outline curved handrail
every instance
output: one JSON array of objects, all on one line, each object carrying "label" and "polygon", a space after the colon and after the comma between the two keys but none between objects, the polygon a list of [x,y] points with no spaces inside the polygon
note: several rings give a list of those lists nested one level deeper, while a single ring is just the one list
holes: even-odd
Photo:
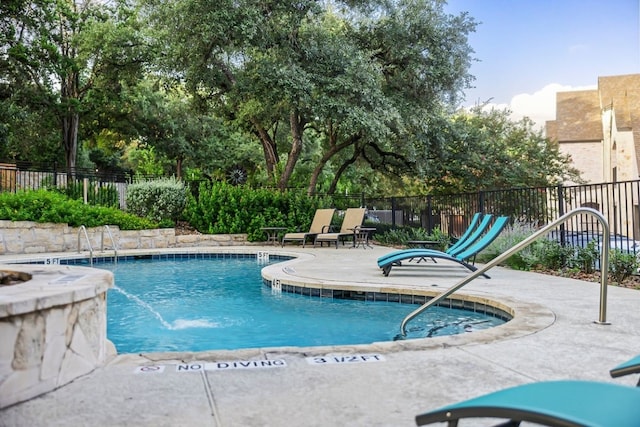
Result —
[{"label": "curved handrail", "polygon": [[88,235],[85,225],[81,225],[78,232],[78,253],[82,252],[81,251],[81,232],[84,232],[84,235],[87,242],[90,254],[90,264],[92,267],[93,263],[93,251]]},{"label": "curved handrail", "polygon": [[527,238],[506,251],[466,277],[441,294],[435,297],[406,316],[403,320],[400,327],[400,334],[395,337],[395,339],[403,339],[406,335],[406,326],[409,321],[428,308],[436,304],[488,270],[531,244],[539,238],[574,216],[584,213],[593,215],[603,226],[603,242],[601,254],[601,278],[600,301],[599,320],[594,323],[607,324],[606,319],[606,303],[607,291],[608,269],[610,230],[607,221],[600,212],[594,209],[582,207],[572,210],[551,223],[542,228]]},{"label": "curved handrail", "polygon": [[117,245],[114,239],[110,229],[108,225],[104,225],[101,232],[101,251],[105,251],[104,240],[104,234],[105,230],[106,230],[111,240],[113,246],[114,252],[114,263],[117,263],[118,254],[117,253]]}]

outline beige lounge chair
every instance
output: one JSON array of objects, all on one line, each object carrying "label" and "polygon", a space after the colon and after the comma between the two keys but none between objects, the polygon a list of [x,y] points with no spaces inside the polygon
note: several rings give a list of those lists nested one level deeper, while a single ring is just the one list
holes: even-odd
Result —
[{"label": "beige lounge chair", "polygon": [[326,209],[317,209],[308,232],[294,232],[285,234],[282,239],[282,246],[284,246],[285,241],[302,241],[302,247],[304,247],[307,239],[313,238],[318,234],[328,231],[330,226],[335,209],[331,208]]},{"label": "beige lounge chair", "polygon": [[331,233],[320,233],[315,237],[314,246],[318,243],[328,242],[331,243],[335,242],[336,249],[339,241],[344,239],[349,236],[354,237],[356,228],[361,227],[364,219],[365,212],[365,208],[348,208],[345,213],[340,231]]}]

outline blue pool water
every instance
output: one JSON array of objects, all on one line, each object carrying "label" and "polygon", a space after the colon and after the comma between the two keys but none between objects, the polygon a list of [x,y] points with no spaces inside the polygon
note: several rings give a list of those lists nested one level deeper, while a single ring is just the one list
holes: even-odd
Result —
[{"label": "blue pool water", "polygon": [[[285,292],[276,293],[262,283],[261,270],[265,265],[254,258],[150,260],[120,261],[116,264],[97,264],[96,267],[114,271],[116,287],[108,292],[107,313],[108,320],[107,335],[120,353],[176,351],[195,351],[283,346],[304,346],[360,344],[392,340],[398,334],[401,320],[418,306],[393,302],[374,302],[304,296]],[[503,323],[502,319],[468,311],[434,307],[411,322],[407,338],[457,334],[490,327]]]}]

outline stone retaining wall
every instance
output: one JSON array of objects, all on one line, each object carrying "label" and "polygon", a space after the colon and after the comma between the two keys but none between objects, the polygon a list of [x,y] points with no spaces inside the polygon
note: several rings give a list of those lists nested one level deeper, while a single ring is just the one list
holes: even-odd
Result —
[{"label": "stone retaining wall", "polygon": [[117,245],[118,250],[133,249],[145,249],[208,246],[223,246],[244,245],[248,244],[246,234],[238,234],[224,235],[220,234],[210,235],[203,234],[195,235],[176,235],[174,229],[158,229],[133,231],[129,230],[121,230],[116,226],[109,226],[111,237],[105,227],[86,228],[86,237],[81,228],[68,226],[67,224],[39,223],[28,221],[14,221],[0,220],[0,255],[58,252],[77,252],[79,247],[83,251],[89,250],[88,240],[93,250],[101,250],[103,238],[105,250],[113,249],[112,236]]}]

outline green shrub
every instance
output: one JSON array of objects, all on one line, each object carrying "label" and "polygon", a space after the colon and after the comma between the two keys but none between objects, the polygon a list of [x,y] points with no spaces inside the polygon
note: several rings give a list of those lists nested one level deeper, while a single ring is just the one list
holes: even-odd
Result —
[{"label": "green shrub", "polygon": [[451,243],[451,238],[438,227],[435,227],[430,234],[424,228],[414,227],[405,227],[399,226],[386,228],[381,227],[379,223],[376,229],[376,242],[382,245],[391,246],[407,246],[409,241],[433,241],[438,242],[437,249],[445,251]]},{"label": "green shrub", "polygon": [[183,183],[173,178],[164,178],[159,180],[139,182],[128,186],[126,199],[127,211],[144,218],[165,224],[170,223],[172,225],[181,217],[187,202],[187,192]]},{"label": "green shrub", "polygon": [[575,247],[575,252],[574,257],[569,260],[568,265],[569,268],[573,268],[586,273],[593,273],[595,270],[595,262],[600,256],[595,240],[591,240],[585,247]]},{"label": "green shrub", "polygon": [[380,232],[376,236],[376,240],[379,244],[389,246],[406,246],[408,241],[415,240],[430,240],[426,229],[420,228],[398,226],[394,228],[389,228]]},{"label": "green shrub", "polygon": [[637,255],[623,252],[618,249],[610,250],[609,267],[610,276],[614,283],[620,284],[637,272],[640,265],[638,261]]},{"label": "green shrub", "polygon": [[63,223],[76,227],[83,225],[90,227],[95,227],[103,225],[114,225],[123,230],[135,230],[157,228],[157,223],[123,212],[118,209],[102,206],[85,205],[82,201],[70,199],[66,196],[58,192],[45,190],[37,190],[35,191],[22,191],[15,193],[0,193],[0,219],[15,221],[25,221]]},{"label": "green shrub", "polygon": [[187,221],[200,232],[209,234],[222,233],[226,234],[247,233],[249,241],[266,241],[266,236],[260,227],[285,227],[287,231],[309,230],[316,209],[331,206],[331,200],[327,198],[312,197],[296,192],[283,192],[260,188],[254,189],[243,185],[235,186],[222,182],[204,182],[199,185],[196,197],[189,195],[183,217]]},{"label": "green shrub", "polygon": [[[437,242],[437,248],[442,251],[445,251],[449,246],[451,242],[451,239],[448,234],[442,231],[439,226],[434,228],[430,234],[424,240]],[[415,240],[422,240],[420,239],[412,239]]]},{"label": "green shrub", "polygon": [[[596,262],[599,258],[600,254],[596,241],[591,241],[584,247],[568,245],[563,246],[555,240],[541,239],[534,242],[526,248],[509,257],[503,264],[511,268],[523,270],[537,269],[557,271],[564,270],[580,271],[589,274],[595,272]],[[478,262],[487,262],[522,241],[535,232],[534,226],[516,222],[507,228],[483,251],[477,257]],[[640,265],[636,255],[622,252],[615,249],[610,252],[609,267],[612,280],[617,283],[621,283],[637,271]]]},{"label": "green shrub", "polygon": [[560,270],[568,267],[575,254],[575,247],[568,245],[563,246],[558,241],[545,239],[535,243],[536,245],[537,243],[535,252],[537,256],[537,266],[545,269],[556,270]]}]

